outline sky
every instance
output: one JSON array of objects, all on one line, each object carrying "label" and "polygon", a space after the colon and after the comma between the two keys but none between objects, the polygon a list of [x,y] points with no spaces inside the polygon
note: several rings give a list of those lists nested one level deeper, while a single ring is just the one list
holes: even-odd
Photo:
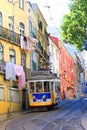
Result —
[{"label": "sky", "polygon": [[37,4],[41,11],[48,25],[49,26],[54,27],[58,27],[59,29],[60,25],[63,15],[69,13],[69,10],[68,5],[70,2],[70,0],[28,0],[32,3],[37,3]]}]

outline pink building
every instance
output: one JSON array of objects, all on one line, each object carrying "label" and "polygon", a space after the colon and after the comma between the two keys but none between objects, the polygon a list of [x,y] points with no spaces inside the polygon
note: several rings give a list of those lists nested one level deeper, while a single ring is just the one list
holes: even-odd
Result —
[{"label": "pink building", "polygon": [[61,81],[61,96],[64,97],[64,95],[66,99],[72,99],[74,97],[75,93],[75,73],[74,73],[75,71],[74,60],[66,49],[61,42],[57,37],[51,36],[51,38],[57,46],[59,49],[58,48],[58,53],[59,57],[58,55],[59,59],[58,58],[59,62],[59,74]]}]

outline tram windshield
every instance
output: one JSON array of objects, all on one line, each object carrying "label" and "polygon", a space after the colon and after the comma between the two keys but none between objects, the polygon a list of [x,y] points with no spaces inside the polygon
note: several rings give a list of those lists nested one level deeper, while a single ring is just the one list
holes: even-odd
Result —
[{"label": "tram windshield", "polygon": [[36,92],[43,92],[42,86],[42,82],[36,82]]},{"label": "tram windshield", "polygon": [[44,82],[44,92],[50,92],[50,89],[49,82]]}]

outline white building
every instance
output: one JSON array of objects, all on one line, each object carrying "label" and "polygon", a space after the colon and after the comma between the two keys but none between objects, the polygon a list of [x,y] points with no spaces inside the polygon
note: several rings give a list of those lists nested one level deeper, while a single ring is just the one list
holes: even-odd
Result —
[{"label": "white building", "polygon": [[50,66],[51,72],[55,74],[59,77],[59,56],[58,51],[59,53],[58,48],[58,47],[56,43],[57,42],[55,42],[52,40],[53,36],[49,36],[49,55],[50,53],[49,58]]}]

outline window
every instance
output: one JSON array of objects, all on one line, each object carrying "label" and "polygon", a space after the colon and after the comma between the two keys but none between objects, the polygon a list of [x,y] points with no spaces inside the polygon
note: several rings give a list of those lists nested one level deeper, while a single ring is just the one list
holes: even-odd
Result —
[{"label": "window", "polygon": [[10,89],[12,90],[8,89],[8,101],[12,100],[10,101],[14,102],[19,102],[19,93],[18,89],[12,88]]},{"label": "window", "polygon": [[24,0],[19,0],[19,8],[24,9]]},{"label": "window", "polygon": [[14,64],[16,63],[15,51],[14,50],[10,50],[10,62]]},{"label": "window", "polygon": [[11,3],[13,3],[13,0],[7,0]]},{"label": "window", "polygon": [[50,92],[49,82],[44,82],[44,92]]},{"label": "window", "polygon": [[4,25],[3,24],[3,19],[1,11],[0,13],[0,26]]},{"label": "window", "polygon": [[25,53],[21,53],[21,64],[25,69],[26,67],[26,57]]},{"label": "window", "polygon": [[0,100],[4,100],[4,88],[2,84],[0,84]]},{"label": "window", "polygon": [[20,32],[20,34],[24,35],[25,27],[23,23],[21,21],[19,24]]},{"label": "window", "polygon": [[9,23],[8,27],[9,25],[9,30],[14,31],[14,21],[13,16],[9,16],[8,19],[8,25]]},{"label": "window", "polygon": [[31,37],[32,35],[32,24],[30,20],[29,22],[29,33]]},{"label": "window", "polygon": [[34,93],[34,83],[32,81],[30,84],[30,93]]},{"label": "window", "polygon": [[42,82],[36,82],[36,92],[43,92],[42,86]]},{"label": "window", "polygon": [[0,46],[0,60],[3,60],[4,58],[3,53],[4,55],[3,51],[3,47],[1,43]]}]

